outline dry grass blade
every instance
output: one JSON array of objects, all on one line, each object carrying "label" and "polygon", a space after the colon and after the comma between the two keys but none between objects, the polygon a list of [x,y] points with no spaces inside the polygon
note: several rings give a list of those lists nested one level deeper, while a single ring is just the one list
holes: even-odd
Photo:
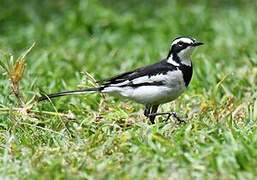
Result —
[{"label": "dry grass blade", "polygon": [[18,84],[22,77],[24,72],[25,67],[26,63],[25,65],[25,60],[23,59],[18,59],[15,63],[13,68],[11,69],[10,74],[10,78],[12,83],[14,84]]},{"label": "dry grass blade", "polygon": [[23,100],[22,100],[19,88],[19,83],[21,80],[23,76],[25,69],[26,64],[25,59],[26,56],[31,50],[35,45],[35,43],[33,43],[31,47],[21,56],[17,59],[15,63],[9,72],[9,75],[11,83],[11,87],[14,94],[17,98],[21,104],[25,105],[24,104]]},{"label": "dry grass blade", "polygon": [[14,66],[10,71],[10,75],[9,73],[10,77],[11,85],[12,90],[16,97],[18,97],[19,100],[20,98],[19,87],[19,83],[22,78],[24,72],[25,66],[25,60],[23,59],[18,59],[14,65]]}]

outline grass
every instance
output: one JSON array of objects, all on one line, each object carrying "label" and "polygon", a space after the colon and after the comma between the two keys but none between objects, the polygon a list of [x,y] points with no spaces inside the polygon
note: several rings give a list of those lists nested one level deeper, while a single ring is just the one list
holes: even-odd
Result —
[{"label": "grass", "polygon": [[[185,1],[134,1],[124,2],[91,0],[87,1],[28,1],[24,2],[11,0],[2,2],[0,9],[0,62],[5,68],[0,68],[0,153],[0,170],[1,178],[12,179],[131,179],[256,179],[257,153],[257,43],[256,32],[257,28],[256,11],[257,6],[250,1],[221,1],[209,2],[200,0],[193,3]],[[162,57],[166,56],[170,41],[178,35],[190,35],[206,43],[193,54],[194,72],[192,81],[187,91],[177,101],[162,106],[161,111],[174,110],[188,119],[189,123],[178,125],[171,121],[167,123],[160,120],[154,125],[149,125],[142,114],[143,107],[135,103],[104,95],[91,95],[60,98],[50,103],[33,103],[33,97],[41,91],[49,93],[67,89],[94,86],[94,80],[112,76],[124,71],[155,62]],[[13,92],[13,85],[9,80],[14,66],[20,66],[16,77],[21,103]],[[33,43],[37,43],[24,58],[19,58]]]}]

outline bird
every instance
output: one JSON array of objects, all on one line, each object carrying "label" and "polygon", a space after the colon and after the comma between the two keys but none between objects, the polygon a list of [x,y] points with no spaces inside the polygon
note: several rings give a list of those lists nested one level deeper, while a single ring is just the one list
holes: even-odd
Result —
[{"label": "bird", "polygon": [[153,125],[154,125],[156,116],[163,115],[167,115],[167,120],[172,116],[179,122],[184,122],[177,116],[176,112],[167,112],[157,113],[159,106],[166,103],[173,101],[179,97],[187,88],[191,80],[193,73],[193,66],[191,56],[196,47],[205,44],[189,36],[179,36],[172,40],[167,56],[159,61],[153,64],[138,68],[134,70],[122,73],[118,75],[99,81],[99,85],[97,87],[66,91],[45,95],[41,95],[38,99],[38,101],[49,100],[56,97],[96,92],[94,93],[106,93],[123,97],[144,105],[144,114]]}]

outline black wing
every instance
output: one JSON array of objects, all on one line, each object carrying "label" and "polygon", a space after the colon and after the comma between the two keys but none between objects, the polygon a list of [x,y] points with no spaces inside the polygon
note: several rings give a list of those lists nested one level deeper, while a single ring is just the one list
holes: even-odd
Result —
[{"label": "black wing", "polygon": [[169,71],[177,70],[177,67],[169,63],[167,63],[166,59],[163,60],[157,63],[151,65],[136,69],[132,71],[126,72],[108,79],[106,79],[99,82],[103,84],[103,85],[107,85],[121,83],[128,80],[131,81],[134,79],[145,76],[151,77],[151,76],[159,74],[165,74]]}]

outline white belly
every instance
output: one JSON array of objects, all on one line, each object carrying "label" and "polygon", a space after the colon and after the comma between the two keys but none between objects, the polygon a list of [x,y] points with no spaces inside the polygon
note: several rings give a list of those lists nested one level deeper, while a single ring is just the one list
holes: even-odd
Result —
[{"label": "white belly", "polygon": [[129,97],[132,99],[142,104],[146,104],[150,105],[167,103],[168,102],[172,101],[182,94],[185,88],[179,88],[175,87],[173,88],[169,88],[162,86],[150,86],[148,87],[142,87],[135,89],[132,97]]},{"label": "white belly", "polygon": [[161,85],[141,86],[134,88],[136,87],[119,87],[115,86],[107,87],[103,92],[113,93],[133,100],[139,103],[147,105],[154,105],[166,103],[171,101],[175,99],[183,93],[186,88],[185,85],[181,71],[174,71],[176,72],[172,72],[166,76],[162,76],[166,78],[162,80],[165,82],[165,85]]}]

